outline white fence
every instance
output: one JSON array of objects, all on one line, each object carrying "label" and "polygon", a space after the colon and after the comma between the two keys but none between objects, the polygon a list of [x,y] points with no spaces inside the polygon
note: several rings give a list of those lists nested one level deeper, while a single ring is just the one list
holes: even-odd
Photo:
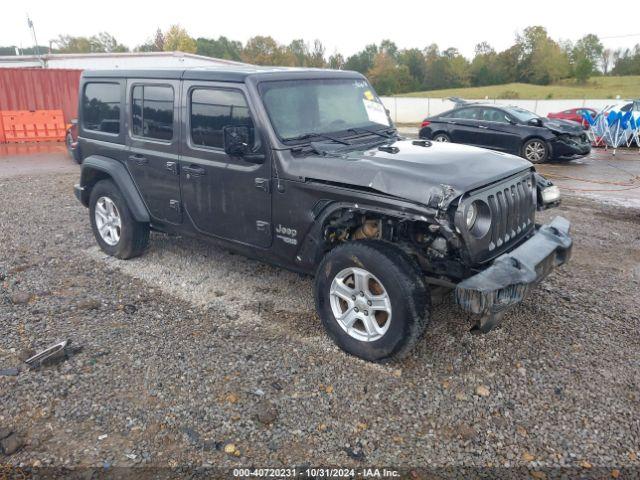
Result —
[{"label": "white fence", "polygon": [[[385,106],[390,112],[391,117],[395,123],[419,123],[425,118],[454,108],[454,103],[445,98],[392,97],[380,97]],[[553,100],[517,100],[471,100],[502,105],[512,105],[521,107],[534,112],[543,117],[552,112],[559,112],[570,108],[589,107],[599,111],[605,107],[620,102],[620,100],[607,99],[585,100],[576,99],[572,100]]]}]

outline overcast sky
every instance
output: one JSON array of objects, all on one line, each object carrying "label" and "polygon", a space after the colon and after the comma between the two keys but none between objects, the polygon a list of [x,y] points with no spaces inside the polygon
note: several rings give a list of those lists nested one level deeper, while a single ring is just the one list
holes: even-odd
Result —
[{"label": "overcast sky", "polygon": [[386,38],[393,40],[400,48],[423,47],[434,42],[442,48],[457,47],[465,56],[472,56],[475,44],[487,40],[497,51],[509,47],[513,42],[516,32],[530,25],[544,25],[553,38],[575,40],[587,33],[595,33],[601,37],[626,36],[618,38],[603,38],[603,43],[609,48],[630,47],[640,42],[640,27],[636,20],[640,10],[637,2],[621,3],[586,0],[577,1],[549,0],[514,1],[482,0],[417,1],[395,0],[390,2],[335,0],[269,0],[205,1],[190,0],[146,2],[127,0],[93,1],[62,3],[49,0],[6,1],[2,8],[0,23],[0,45],[33,46],[33,41],[27,26],[26,15],[30,15],[35,26],[38,42],[44,45],[61,34],[89,36],[106,30],[131,49],[151,38],[157,27],[166,30],[172,23],[180,23],[194,37],[217,37],[221,35],[244,42],[254,35],[270,35],[283,44],[298,37],[309,41],[318,38],[325,44],[328,56],[337,50],[347,56],[361,49],[368,43],[377,43]]}]

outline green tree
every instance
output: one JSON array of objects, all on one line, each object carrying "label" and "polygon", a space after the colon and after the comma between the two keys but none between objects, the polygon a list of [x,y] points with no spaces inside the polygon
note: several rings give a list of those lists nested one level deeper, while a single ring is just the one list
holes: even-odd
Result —
[{"label": "green tree", "polygon": [[516,44],[519,48],[520,58],[518,63],[519,76],[521,81],[544,85],[549,84],[567,76],[570,68],[569,59],[558,43],[554,41],[549,37],[545,28],[540,26],[533,26],[525,29],[522,35],[517,35]]},{"label": "green tree", "polygon": [[321,68],[325,67],[326,63],[325,58],[325,48],[320,40],[316,39],[314,42],[313,47],[308,56],[307,65],[310,67]]},{"label": "green tree", "polygon": [[383,95],[387,95],[395,93],[400,93],[408,91],[412,82],[407,66],[398,66],[391,55],[383,52],[376,54],[373,67],[368,71],[368,77],[378,94]]},{"label": "green tree", "polygon": [[100,53],[125,52],[129,50],[125,45],[121,44],[110,34],[106,32],[101,32],[96,35],[89,37],[80,36],[76,37],[67,35],[60,35],[57,40],[51,41],[59,46],[58,51],[62,53]]},{"label": "green tree", "polygon": [[378,47],[374,44],[369,44],[361,51],[347,58],[345,65],[345,70],[353,70],[365,74],[373,67],[376,55],[378,54]]},{"label": "green tree", "polygon": [[345,61],[343,55],[337,52],[336,52],[334,54],[329,57],[328,64],[328,68],[333,69],[340,70],[344,69],[345,65]]},{"label": "green tree", "polygon": [[241,61],[242,45],[239,41],[233,41],[224,36],[221,36],[216,39],[203,38],[201,37],[196,39],[196,53],[205,56],[230,60]]},{"label": "green tree", "polygon": [[398,55],[398,64],[407,68],[410,76],[412,85],[411,90],[421,90],[425,86],[426,68],[426,63],[424,55],[421,49],[413,48],[400,51]]},{"label": "green tree", "polygon": [[242,52],[242,60],[248,63],[259,65],[270,65],[272,66],[288,64],[286,52],[271,36],[256,36],[249,39]]},{"label": "green tree", "polygon": [[308,47],[306,43],[303,39],[294,39],[286,48],[287,52],[294,60],[294,65],[300,67],[307,66],[309,57],[309,51]]},{"label": "green tree", "polygon": [[197,49],[196,41],[192,38],[184,28],[177,24],[170,26],[168,31],[164,35],[164,51],[178,51],[188,53],[196,53]]}]

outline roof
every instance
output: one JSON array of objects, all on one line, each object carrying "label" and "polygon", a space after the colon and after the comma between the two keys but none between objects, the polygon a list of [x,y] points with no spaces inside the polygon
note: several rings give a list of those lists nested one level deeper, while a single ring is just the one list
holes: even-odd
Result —
[{"label": "roof", "polygon": [[203,80],[216,81],[243,82],[248,78],[253,78],[257,80],[269,79],[314,78],[363,78],[359,72],[325,69],[286,67],[264,67],[245,64],[227,65],[218,66],[184,68],[148,69],[135,69],[87,70],[83,72],[83,78],[135,78],[168,79]]},{"label": "roof", "polygon": [[48,53],[39,56],[35,55],[18,55],[0,56],[0,62],[13,62],[17,63],[24,62],[37,62],[43,60],[46,62],[52,60],[79,59],[104,58],[120,58],[143,57],[167,57],[190,58],[219,64],[238,65],[247,65],[243,63],[235,61],[176,51],[171,51],[167,52],[120,52],[104,53],[100,52],[90,53],[68,53],[70,54]]}]

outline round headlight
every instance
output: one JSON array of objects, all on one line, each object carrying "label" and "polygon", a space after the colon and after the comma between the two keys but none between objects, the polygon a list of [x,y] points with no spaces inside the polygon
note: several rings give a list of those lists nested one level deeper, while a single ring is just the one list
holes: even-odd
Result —
[{"label": "round headlight", "polygon": [[477,209],[474,202],[468,206],[466,213],[466,226],[470,231],[474,225],[476,221],[477,217]]}]

